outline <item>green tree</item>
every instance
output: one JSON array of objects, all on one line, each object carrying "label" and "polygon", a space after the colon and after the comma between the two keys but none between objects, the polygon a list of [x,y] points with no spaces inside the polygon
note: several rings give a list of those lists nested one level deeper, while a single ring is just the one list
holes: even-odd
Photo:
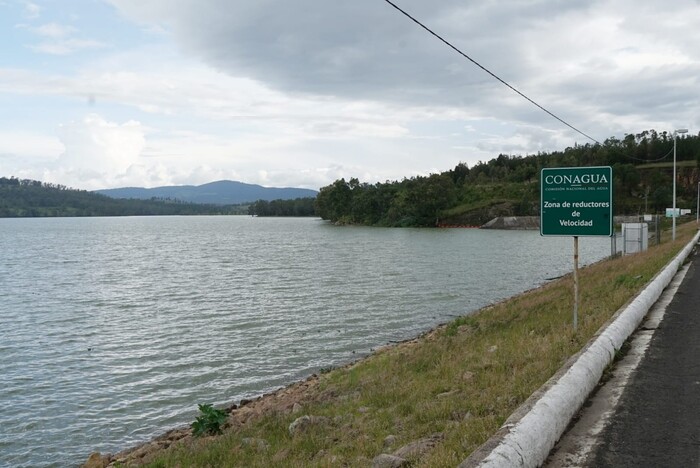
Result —
[{"label": "green tree", "polygon": [[652,192],[651,201],[654,207],[657,212],[663,211],[672,205],[672,191],[670,188],[661,186],[657,188]]}]

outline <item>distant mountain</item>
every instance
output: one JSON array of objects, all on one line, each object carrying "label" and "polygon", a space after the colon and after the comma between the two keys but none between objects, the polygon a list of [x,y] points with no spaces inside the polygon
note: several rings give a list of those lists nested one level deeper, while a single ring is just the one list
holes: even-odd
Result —
[{"label": "distant mountain", "polygon": [[252,184],[248,184],[235,181],[223,180],[197,186],[166,186],[147,189],[132,187],[99,190],[95,192],[114,198],[150,199],[152,198],[175,199],[185,202],[223,205],[234,204],[250,203],[260,200],[268,201],[282,199],[286,200],[299,198],[316,197],[318,192],[313,190],[297,188],[270,188]]},{"label": "distant mountain", "polygon": [[64,186],[26,179],[0,177],[0,218],[9,217],[125,216],[184,215],[243,215],[249,211],[239,206],[226,206],[211,204],[186,203],[179,201],[168,201],[132,199],[114,199],[101,194],[80,190],[71,189]]}]

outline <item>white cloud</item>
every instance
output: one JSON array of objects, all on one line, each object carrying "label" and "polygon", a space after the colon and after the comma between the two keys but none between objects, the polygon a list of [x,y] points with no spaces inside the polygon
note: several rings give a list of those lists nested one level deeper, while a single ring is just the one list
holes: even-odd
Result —
[{"label": "white cloud", "polygon": [[33,19],[39,17],[42,10],[40,6],[34,3],[29,1],[24,1],[24,13],[27,18]]},{"label": "white cloud", "polygon": [[[196,0],[138,2],[134,0],[110,0],[124,14],[139,21],[156,23],[171,30],[183,49],[231,75],[252,77],[274,89],[405,104],[456,107],[475,117],[503,119],[514,124],[559,129],[561,125],[469,63],[382,2],[321,2],[306,0],[282,4],[265,0],[231,2],[210,0],[206,9]],[[700,39],[700,14],[695,1],[682,0],[671,9],[659,0],[639,4],[630,0],[618,1],[527,2],[467,3],[450,0],[435,5],[413,0],[400,1],[400,5],[536,101],[603,139],[615,122],[601,122],[598,117],[624,115],[634,104],[639,95],[672,93],[679,80],[665,81],[670,67],[689,78],[700,74],[700,53],[692,39]],[[660,109],[639,105],[636,112],[647,115],[649,121],[658,120]],[[632,79],[638,94],[624,95]],[[564,127],[570,139],[581,138]],[[624,92],[620,99],[610,99],[617,92]]]},{"label": "white cloud", "polygon": [[75,26],[54,22],[51,22],[35,26],[24,24],[19,24],[15,27],[27,30],[40,38],[38,43],[27,45],[28,48],[36,52],[52,55],[68,55],[83,50],[104,48],[108,45],[98,40],[76,37],[76,34],[80,32]]},{"label": "white cloud", "polygon": [[30,49],[36,52],[53,55],[66,55],[74,53],[78,51],[89,49],[97,49],[106,47],[106,44],[98,41],[86,39],[79,39],[69,38],[50,41],[43,41],[37,44],[29,46]]},{"label": "white cloud", "polygon": [[[31,177],[75,187],[90,189],[136,185],[149,187],[176,184],[199,184],[222,179],[232,179],[272,186],[298,186],[316,189],[341,177],[364,176],[366,180],[387,180],[390,171],[370,172],[356,161],[348,165],[333,163],[339,158],[350,157],[353,152],[363,153],[352,140],[346,143],[347,147],[340,155],[329,156],[315,145],[315,139],[300,140],[264,134],[249,134],[234,138],[190,131],[172,132],[149,128],[136,121],[119,123],[109,121],[97,114],[89,114],[84,119],[67,123],[58,128],[63,152],[53,161],[44,161],[44,169]],[[324,140],[331,148],[334,142],[329,138]]]},{"label": "white cloud", "polygon": [[[439,109],[403,108],[370,101],[351,101],[335,98],[285,94],[248,79],[233,78],[197,64],[159,62],[156,70],[131,56],[108,66],[107,70],[122,69],[118,72],[106,71],[100,63],[78,76],[46,76],[20,70],[0,70],[0,90],[29,95],[72,96],[84,104],[86,96],[94,96],[94,109],[99,112],[111,103],[125,104],[141,109],[150,124],[138,127],[144,138],[138,161],[122,157],[133,164],[103,170],[104,162],[81,173],[78,169],[88,162],[87,153],[106,154],[106,146],[95,148],[95,139],[86,135],[125,131],[122,124],[116,124],[103,117],[93,116],[61,126],[61,137],[68,149],[59,166],[52,168],[51,181],[75,185],[82,177],[84,187],[100,188],[123,185],[165,185],[173,183],[197,183],[226,178],[273,185],[286,185],[318,188],[333,181],[333,176],[349,177],[360,173],[379,181],[410,174],[383,169],[366,170],[379,155],[384,156],[393,143],[377,152],[371,149],[373,142],[393,142],[410,134],[407,125],[413,120],[443,116],[455,118],[455,111],[443,112]],[[210,123],[197,130],[185,127],[191,117]],[[117,146],[123,146],[118,139],[106,140]],[[164,116],[172,122],[166,125],[159,121]],[[355,160],[351,165],[341,162]]]},{"label": "white cloud", "polygon": [[[274,2],[270,0],[175,0],[110,0],[123,16],[134,21],[139,34],[152,42],[119,49],[118,44],[130,41],[117,36],[110,46],[81,37],[78,29],[51,19],[31,29],[38,42],[32,46],[41,53],[64,54],[103,46],[104,52],[85,63],[78,54],[62,72],[53,67],[36,73],[15,63],[14,69],[0,68],[0,93],[69,106],[64,117],[54,117],[54,124],[76,120],[61,129],[61,138],[68,142],[70,133],[76,133],[60,167],[95,187],[205,182],[222,177],[274,185],[298,185],[316,188],[342,176],[380,181],[447,169],[462,160],[470,164],[504,153],[526,154],[586,143],[585,139],[518,96],[382,2]],[[473,57],[557,115],[599,139],[650,128],[670,129],[678,125],[700,127],[700,50],[700,10],[694,2],[682,0],[671,10],[658,0],[638,4],[629,0],[615,1],[462,2],[451,0],[430,4],[416,0],[400,0],[401,5]],[[80,146],[104,155],[114,165],[115,157],[84,135],[116,133],[111,144],[120,145],[132,131],[140,135],[139,145],[131,144],[127,166],[80,166]],[[81,121],[87,101],[96,115]],[[141,122],[135,129],[125,124],[131,120]]]},{"label": "white cloud", "polygon": [[57,137],[48,136],[34,131],[16,130],[0,130],[0,163],[3,159],[16,159],[25,158],[32,161],[50,159],[55,158],[63,149],[63,145]]},{"label": "white cloud", "polygon": [[371,101],[354,101],[338,98],[307,95],[290,95],[268,88],[264,84],[250,79],[231,77],[196,63],[159,61],[156,65],[142,63],[143,57],[127,56],[105,68],[99,63],[76,76],[38,74],[21,70],[0,69],[0,91],[31,95],[72,96],[83,102],[89,96],[96,105],[106,102],[131,106],[156,116],[195,117],[223,122],[234,131],[264,134],[267,142],[272,135],[277,140],[360,138],[364,137],[395,138],[407,135],[405,125],[409,120],[444,116],[455,119],[456,113],[448,109],[405,108]]},{"label": "white cloud", "polygon": [[77,31],[74,27],[67,25],[63,25],[56,23],[47,23],[42,25],[34,27],[30,27],[29,30],[40,36],[52,38],[63,38],[69,36],[73,34]]},{"label": "white cloud", "polygon": [[146,129],[137,121],[128,121],[121,124],[107,121],[97,114],[89,114],[83,120],[66,123],[59,128],[59,134],[64,150],[53,164],[47,166],[46,175],[51,181],[64,180],[63,184],[79,185],[84,188],[99,188],[105,181],[112,184],[122,180],[129,170],[141,163],[141,153],[145,145],[145,137]]}]

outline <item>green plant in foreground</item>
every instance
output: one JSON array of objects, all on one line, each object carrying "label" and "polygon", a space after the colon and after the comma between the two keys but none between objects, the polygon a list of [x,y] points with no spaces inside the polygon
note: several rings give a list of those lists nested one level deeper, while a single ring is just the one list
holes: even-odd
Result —
[{"label": "green plant in foreground", "polygon": [[199,437],[199,436],[221,434],[222,432],[222,426],[225,422],[228,414],[223,410],[213,408],[212,404],[198,404],[198,407],[201,413],[191,425],[193,431],[193,435]]}]

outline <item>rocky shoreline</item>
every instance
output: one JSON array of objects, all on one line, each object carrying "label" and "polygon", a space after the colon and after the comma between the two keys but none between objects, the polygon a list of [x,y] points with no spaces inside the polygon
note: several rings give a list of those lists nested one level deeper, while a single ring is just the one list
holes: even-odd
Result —
[{"label": "rocky shoreline", "polygon": [[[321,416],[302,414],[304,406],[312,402],[324,402],[347,399],[348,395],[337,395],[331,391],[322,391],[319,387],[321,376],[313,374],[302,381],[298,381],[272,392],[222,408],[228,415],[224,428],[224,435],[242,428],[248,423],[273,414],[300,414],[288,427],[291,435],[298,431],[303,431],[312,426],[337,424],[337,422]],[[209,442],[221,436],[194,437],[190,426],[182,426],[168,431],[148,441],[114,454],[95,452],[91,453],[82,468],[93,468],[137,467],[151,462],[156,456],[164,451],[180,447],[186,447]],[[439,433],[414,441],[388,453],[381,453],[373,460],[366,460],[367,464],[377,467],[408,466],[409,461],[415,459],[428,451],[442,439],[443,434]],[[410,347],[424,339],[428,339],[438,331],[444,328],[446,324],[441,324],[413,338],[388,344],[378,348],[369,355],[333,369],[351,368],[366,359],[384,351],[401,347]],[[243,439],[242,443],[252,446],[260,450],[267,450],[268,444],[264,439]],[[393,439],[390,435],[384,442],[386,452],[392,449]],[[284,453],[276,455],[281,463],[284,459]]]},{"label": "rocky shoreline", "polygon": [[480,227],[483,229],[515,230],[538,230],[540,226],[540,216],[522,216],[518,217],[514,216],[508,216],[506,217],[497,217]]},{"label": "rocky shoreline", "polygon": [[[305,402],[329,397],[313,391],[317,386],[319,379],[319,375],[313,374],[304,380],[251,400],[241,400],[239,404],[234,404],[222,409],[228,413],[227,421],[224,427],[224,432],[234,430],[246,424],[249,420],[256,419],[271,413],[292,413],[299,410]],[[147,442],[114,454],[102,454],[98,452],[91,453],[83,468],[101,468],[119,466],[139,466],[149,462],[153,455],[176,445],[187,445],[199,441],[216,438],[217,436],[202,437],[195,439],[190,426],[183,426],[169,431]]]}]

